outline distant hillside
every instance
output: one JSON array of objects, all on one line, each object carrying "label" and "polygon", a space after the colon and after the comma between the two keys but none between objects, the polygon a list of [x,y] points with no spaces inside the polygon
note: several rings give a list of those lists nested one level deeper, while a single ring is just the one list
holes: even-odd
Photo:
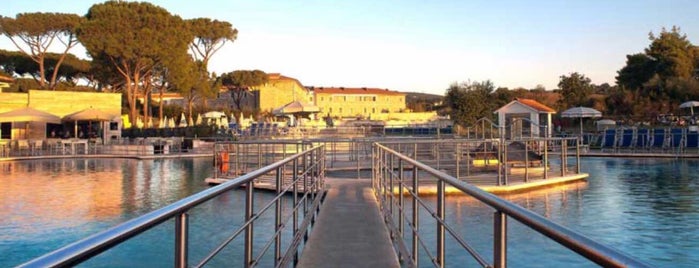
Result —
[{"label": "distant hillside", "polygon": [[406,106],[410,109],[416,112],[431,111],[435,110],[435,105],[441,104],[445,96],[440,95],[424,93],[408,92],[404,92],[406,95]]}]

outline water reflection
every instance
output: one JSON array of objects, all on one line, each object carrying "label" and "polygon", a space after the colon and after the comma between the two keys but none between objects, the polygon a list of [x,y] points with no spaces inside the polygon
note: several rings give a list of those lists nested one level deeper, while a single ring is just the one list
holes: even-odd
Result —
[{"label": "water reflection", "polygon": [[[207,188],[201,179],[211,175],[211,158],[196,159],[145,160],[113,159],[77,159],[0,162],[0,214],[0,267],[13,266],[124,221],[166,205]],[[618,249],[658,267],[692,267],[699,262],[699,230],[695,227],[699,219],[699,173],[694,171],[699,164],[699,160],[587,158],[582,160],[583,172],[590,173],[589,181],[503,196],[509,200],[598,241]],[[509,226],[509,262],[512,267],[590,267],[591,263],[511,219]],[[228,235],[220,227],[241,223],[241,194],[234,191],[192,211],[192,230],[200,239],[192,242],[192,259],[200,259],[213,244],[209,241]],[[492,257],[492,209],[467,197],[449,196],[446,208],[448,222],[485,257]],[[94,266],[105,266],[104,261],[119,259],[118,266],[142,265],[147,260],[157,260],[158,256],[143,252],[157,248],[169,261],[172,248],[169,236],[173,225],[166,225],[161,230],[123,246],[123,250],[103,255]],[[474,266],[473,260],[452,241],[447,240],[448,265],[459,267]],[[420,232],[428,246],[434,245],[434,223],[427,222],[430,213],[422,209]],[[228,265],[239,257],[222,257],[221,266]],[[271,195],[256,195],[256,205]],[[435,197],[426,197],[425,201],[433,206],[436,202]],[[270,221],[259,226],[274,223]],[[422,260],[430,259],[423,255]]]},{"label": "water reflection", "polygon": [[202,178],[210,175],[211,159],[162,160],[102,159],[62,159],[4,162],[0,162],[0,193],[0,215],[0,252],[7,257],[0,260],[0,267],[15,265],[101,230],[164,206],[206,188]]}]

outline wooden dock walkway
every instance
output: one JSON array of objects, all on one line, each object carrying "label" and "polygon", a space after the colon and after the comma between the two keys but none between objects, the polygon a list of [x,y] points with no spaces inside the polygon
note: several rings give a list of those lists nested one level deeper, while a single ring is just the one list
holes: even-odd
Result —
[{"label": "wooden dock walkway", "polygon": [[379,210],[377,202],[371,188],[371,182],[367,179],[340,179],[326,178],[326,185],[330,186],[314,228],[300,258],[299,267],[400,267],[397,256],[391,244],[391,240]]}]

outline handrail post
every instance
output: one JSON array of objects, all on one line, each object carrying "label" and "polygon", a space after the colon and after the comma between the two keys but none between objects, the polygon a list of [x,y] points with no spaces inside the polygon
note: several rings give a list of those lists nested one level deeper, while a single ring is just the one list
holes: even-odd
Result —
[{"label": "handrail post", "polygon": [[455,153],[456,154],[455,159],[455,170],[456,178],[459,179],[460,179],[460,167],[461,143],[457,142],[454,142],[455,146],[456,146]]},{"label": "handrail post", "polygon": [[181,213],[176,217],[175,228],[175,268],[182,268],[187,267],[188,263],[188,217],[187,213]]},{"label": "handrail post", "polygon": [[420,266],[419,265],[419,245],[418,241],[419,225],[419,218],[418,201],[419,191],[418,168],[416,165],[413,165],[412,171],[412,175],[413,191],[415,196],[412,199],[412,219],[414,227],[412,234],[412,252],[413,262],[416,267]]},{"label": "handrail post", "polygon": [[546,139],[543,144],[543,152],[544,176],[544,180],[548,179],[548,145],[549,139]]},{"label": "handrail post", "polygon": [[[299,204],[298,197],[298,158],[295,158],[293,162],[293,173],[292,177],[293,189],[293,207],[296,209],[293,209],[293,237],[296,237],[298,233],[298,204]],[[294,249],[293,262],[293,266],[297,266],[299,259],[298,249]]]},{"label": "handrail post", "polygon": [[528,142],[526,141],[524,141],[525,155],[525,172],[524,181],[527,182],[529,181],[529,167],[530,165],[528,155],[529,151],[528,146]]},{"label": "handrail post", "polygon": [[496,211],[494,214],[494,256],[493,256],[495,268],[503,268],[507,267],[507,215],[501,211]]},{"label": "handrail post", "polygon": [[[282,223],[281,224],[282,218],[282,198],[277,198],[275,202],[275,263],[275,267],[279,264],[281,253],[281,236],[280,231]],[[278,167],[276,170],[276,191],[277,195],[281,194],[283,184],[282,167]]]},{"label": "handrail post", "polygon": [[[401,240],[404,235],[404,212],[403,214],[404,208],[404,198],[403,191],[404,175],[403,166],[404,168],[403,160],[399,159],[398,165],[399,171],[398,183],[399,205],[398,204],[399,208],[398,214],[399,218],[398,223],[399,221],[399,229],[398,231],[401,238]],[[402,259],[402,256],[398,255],[399,259]]]},{"label": "handrail post", "polygon": [[503,151],[503,168],[504,166],[503,174],[504,172],[503,181],[503,185],[508,185],[508,161],[507,156],[508,154],[507,149],[508,151],[508,146],[507,142],[503,139],[502,145]]},{"label": "handrail post", "polygon": [[582,138],[579,138],[577,143],[576,154],[576,173],[579,174],[581,173],[580,157],[582,142]]},{"label": "handrail post", "polygon": [[437,185],[437,216],[438,218],[436,234],[437,242],[436,240],[437,245],[436,260],[435,260],[439,267],[444,267],[445,258],[445,228],[443,222],[445,222],[445,182],[440,178],[438,178]]},{"label": "handrail post", "polygon": [[567,141],[566,139],[562,139],[561,142],[561,165],[560,174],[561,176],[565,176],[566,175],[567,157]]},{"label": "handrail post", "polygon": [[[394,174],[395,170],[394,163],[394,154],[390,154],[389,157],[389,162],[390,160],[389,167],[390,167],[389,174],[389,193],[388,191],[389,197],[389,211],[392,219],[393,219],[394,209]],[[393,237],[393,234],[391,234],[391,237]]]},{"label": "handrail post", "polygon": [[[249,222],[251,223],[246,227],[245,231],[244,252],[244,263],[243,267],[250,267],[252,263],[253,257],[253,222]],[[245,221],[247,222],[251,220],[254,216],[253,207],[253,180],[251,180],[246,184],[245,207]]]}]

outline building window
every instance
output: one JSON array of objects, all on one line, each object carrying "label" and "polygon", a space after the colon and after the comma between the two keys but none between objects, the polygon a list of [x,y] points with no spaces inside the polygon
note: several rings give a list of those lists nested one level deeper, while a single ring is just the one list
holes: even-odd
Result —
[{"label": "building window", "polygon": [[376,113],[376,108],[372,108],[372,113]]},{"label": "building window", "polygon": [[339,113],[342,113],[342,107],[339,108]]},{"label": "building window", "polygon": [[324,97],[322,97],[321,96],[320,101],[324,101]]},{"label": "building window", "polygon": [[332,107],[329,107],[329,113],[332,113]]},{"label": "building window", "polygon": [[377,100],[375,95],[373,98],[374,103],[376,100]]},{"label": "building window", "polygon": [[347,101],[347,96],[343,96],[343,100],[346,101]]}]

